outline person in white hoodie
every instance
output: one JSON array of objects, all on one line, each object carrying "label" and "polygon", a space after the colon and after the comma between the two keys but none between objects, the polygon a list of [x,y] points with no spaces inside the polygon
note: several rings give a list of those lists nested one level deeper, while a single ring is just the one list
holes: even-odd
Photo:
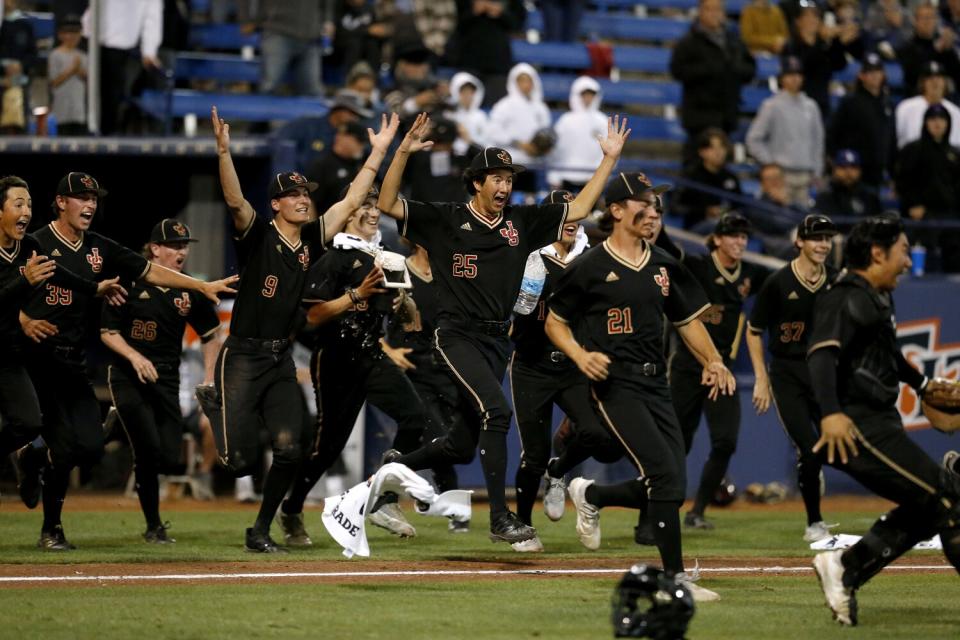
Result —
[{"label": "person in white hoodie", "polygon": [[[507,95],[496,103],[491,110],[487,143],[506,149],[516,163],[527,166],[543,153],[533,145],[532,140],[537,132],[551,126],[550,112],[544,102],[541,82],[538,72],[528,63],[520,63],[511,68],[507,81]],[[513,190],[530,192],[535,189],[535,173],[527,171],[514,177]]]},{"label": "person in white hoodie", "polygon": [[458,155],[466,155],[471,144],[480,147],[486,146],[486,138],[489,121],[488,114],[480,109],[485,93],[484,84],[475,76],[466,72],[458,72],[451,78],[449,102],[452,108],[445,112],[444,116],[456,123],[458,135],[453,147],[454,153]]},{"label": "person in white hoodie", "polygon": [[557,168],[548,172],[547,179],[552,188],[578,191],[589,179],[592,174],[588,167],[596,166],[602,158],[602,153],[593,142],[606,131],[606,115],[600,111],[602,96],[599,84],[595,79],[587,76],[580,76],[572,83],[569,96],[570,111],[561,116],[554,127],[557,140],[550,157],[550,165]]}]

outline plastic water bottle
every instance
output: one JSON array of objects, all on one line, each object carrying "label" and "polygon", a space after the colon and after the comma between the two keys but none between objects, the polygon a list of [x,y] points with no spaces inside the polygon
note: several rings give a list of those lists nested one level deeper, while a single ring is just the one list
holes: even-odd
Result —
[{"label": "plastic water bottle", "polygon": [[542,292],[546,276],[546,268],[538,250],[529,254],[526,264],[519,294],[514,307],[514,313],[521,315],[529,315],[535,308]]},{"label": "plastic water bottle", "polygon": [[925,272],[926,249],[921,243],[916,243],[911,249],[911,260],[912,264],[911,269],[911,274],[915,277],[922,277]]}]

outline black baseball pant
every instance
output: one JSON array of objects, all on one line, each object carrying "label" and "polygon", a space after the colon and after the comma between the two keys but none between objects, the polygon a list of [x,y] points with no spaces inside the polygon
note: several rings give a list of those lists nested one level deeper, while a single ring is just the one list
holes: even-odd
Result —
[{"label": "black baseball pant", "polygon": [[349,438],[364,402],[368,401],[396,421],[398,427],[393,446],[401,451],[411,451],[418,447],[428,418],[423,404],[412,384],[400,368],[382,354],[373,355],[338,343],[314,352],[311,362],[311,368],[318,408],[318,417],[312,443],[289,497],[283,504],[284,513],[292,514],[301,513],[308,493],[340,456]]},{"label": "black baseball pant", "polygon": [[182,443],[184,427],[179,400],[179,368],[172,364],[154,363],[159,375],[156,383],[142,383],[130,367],[123,365],[113,365],[108,368],[108,384],[114,406],[132,448],[137,495],[149,529],[161,524],[159,512],[159,487],[158,474],[171,474],[176,472],[181,464]]},{"label": "black baseball pant", "polygon": [[705,414],[710,437],[711,449],[703,468],[692,511],[702,515],[720,485],[729,465],[730,460],[736,449],[741,417],[739,395],[719,395],[716,400],[708,400],[709,388],[701,384],[702,368],[689,366],[675,358],[670,370],[670,391],[683,436],[685,449],[688,453],[699,425],[701,414]]},{"label": "black baseball pant", "polygon": [[37,438],[40,434],[42,422],[39,401],[33,385],[19,355],[7,352],[0,357],[0,417],[2,417],[2,428],[0,428],[0,458],[4,458]]},{"label": "black baseball pant", "polygon": [[797,359],[773,358],[769,365],[769,376],[773,399],[780,421],[797,451],[797,467],[798,485],[806,510],[808,525],[822,521],[820,487],[821,461],[811,450],[819,438],[818,428],[821,417],[811,384],[809,371],[805,358]]},{"label": "black baseball pant", "polygon": [[960,573],[960,478],[945,470],[910,439],[903,428],[900,416],[895,408],[879,410],[860,405],[844,406],[844,411],[855,424],[859,455],[851,457],[845,465],[837,458],[833,466],[846,472],[876,494],[898,504],[893,510],[876,521],[867,535],[843,554],[842,559],[845,569],[844,584],[856,589],[918,542],[940,533],[946,558]]}]

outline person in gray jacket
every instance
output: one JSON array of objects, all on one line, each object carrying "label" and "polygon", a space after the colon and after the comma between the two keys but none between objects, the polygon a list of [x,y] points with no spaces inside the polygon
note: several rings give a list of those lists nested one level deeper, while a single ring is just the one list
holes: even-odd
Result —
[{"label": "person in gray jacket", "polygon": [[810,198],[809,191],[811,184],[823,173],[824,133],[820,110],[816,102],[802,91],[804,77],[801,60],[794,56],[785,56],[781,62],[781,72],[779,77],[780,91],[764,101],[746,136],[746,142],[749,153],[761,164],[775,163],[782,167],[787,185],[789,203],[799,206],[808,206]]}]

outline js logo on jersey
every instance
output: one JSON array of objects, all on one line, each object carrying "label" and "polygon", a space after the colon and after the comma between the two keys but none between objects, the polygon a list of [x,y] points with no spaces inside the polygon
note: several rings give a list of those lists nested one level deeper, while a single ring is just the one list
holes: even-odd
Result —
[{"label": "js logo on jersey", "polygon": [[652,277],[661,290],[661,294],[665,297],[669,295],[670,281],[666,267],[659,267],[660,274]]},{"label": "js logo on jersey", "polygon": [[102,269],[103,260],[99,253],[99,248],[92,248],[91,253],[86,256],[86,260],[91,266],[91,270],[95,273],[100,273]]},{"label": "js logo on jersey", "polygon": [[[940,339],[941,318],[928,318],[901,323],[897,328],[898,345],[907,360],[929,378],[942,377],[955,380],[960,378],[960,343],[941,344]],[[904,386],[898,402],[898,407],[906,428],[920,428],[928,426],[928,422],[923,414],[916,394],[912,388]]]},{"label": "js logo on jersey", "polygon": [[500,234],[507,239],[510,246],[517,246],[519,243],[519,233],[514,227],[512,221],[507,220],[505,229],[500,229]]},{"label": "js logo on jersey", "polygon": [[180,296],[172,301],[177,308],[180,315],[185,316],[189,315],[191,308],[191,300],[189,296],[186,292],[182,292]]}]

